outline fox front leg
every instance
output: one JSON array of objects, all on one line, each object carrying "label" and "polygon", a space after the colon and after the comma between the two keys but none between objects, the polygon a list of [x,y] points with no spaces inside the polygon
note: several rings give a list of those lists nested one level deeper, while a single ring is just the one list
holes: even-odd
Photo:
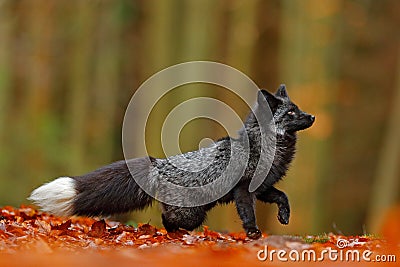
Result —
[{"label": "fox front leg", "polygon": [[257,239],[261,237],[261,233],[256,224],[256,219],[254,210],[255,202],[255,195],[248,192],[247,187],[249,186],[239,186],[234,189],[233,193],[234,199],[236,205],[237,211],[243,223],[243,227],[246,232],[247,236],[252,239]]},{"label": "fox front leg", "polygon": [[278,207],[279,211],[278,212],[278,219],[281,224],[287,224],[289,223],[290,211],[290,206],[286,194],[272,186],[266,190],[261,192],[257,192],[256,195],[257,199],[264,202],[271,203],[276,203]]}]

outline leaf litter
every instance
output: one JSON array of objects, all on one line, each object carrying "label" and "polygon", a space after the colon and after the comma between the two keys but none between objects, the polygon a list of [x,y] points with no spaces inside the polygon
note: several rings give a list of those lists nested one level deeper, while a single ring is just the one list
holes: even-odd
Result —
[{"label": "leaf litter", "polygon": [[[266,247],[287,250],[293,249],[298,250],[311,249],[318,251],[328,247],[335,248],[339,239],[344,239],[348,241],[357,240],[356,249],[365,250],[365,249],[378,250],[386,245],[385,241],[372,236],[351,237],[335,235],[331,233],[320,237],[269,236],[265,234],[258,240],[249,240],[244,233],[221,233],[210,230],[207,226],[203,226],[203,231],[190,231],[180,230],[169,234],[164,228],[157,228],[149,224],[139,224],[135,227],[101,219],[82,217],[63,218],[39,211],[29,206],[22,206],[18,208],[7,206],[0,209],[0,254],[11,257],[0,257],[0,266],[7,266],[6,262],[16,256],[21,266],[28,266],[32,263],[42,260],[56,258],[55,262],[60,266],[59,257],[65,263],[74,264],[67,259],[76,260],[76,255],[80,255],[82,263],[90,257],[95,263],[98,256],[102,257],[98,265],[103,266],[110,257],[119,263],[129,260],[147,262],[149,266],[159,266],[168,265],[169,260],[176,266],[186,266],[195,259],[192,265],[211,263],[217,263],[222,261],[233,266],[239,266],[245,261],[250,265],[256,266],[264,262],[257,260],[257,251]],[[34,255],[49,255],[43,259]],[[185,260],[179,259],[183,256]]]}]

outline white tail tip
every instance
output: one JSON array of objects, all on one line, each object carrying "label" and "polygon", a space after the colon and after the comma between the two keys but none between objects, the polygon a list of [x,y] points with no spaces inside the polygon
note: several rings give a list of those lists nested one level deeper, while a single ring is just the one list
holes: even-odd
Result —
[{"label": "white tail tip", "polygon": [[41,186],[33,191],[28,199],[32,201],[37,205],[44,211],[60,216],[69,216],[73,215],[73,203],[74,199],[77,194],[75,187],[75,182],[73,178],[67,177],[61,177],[52,181]]}]

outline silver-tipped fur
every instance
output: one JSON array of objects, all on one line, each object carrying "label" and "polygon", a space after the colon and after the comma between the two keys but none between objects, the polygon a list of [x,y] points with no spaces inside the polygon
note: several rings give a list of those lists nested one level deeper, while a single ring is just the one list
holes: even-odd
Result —
[{"label": "silver-tipped fur", "polygon": [[52,181],[41,186],[33,191],[28,199],[32,201],[37,205],[41,207],[42,210],[59,216],[69,216],[73,215],[73,201],[77,194],[75,187],[75,182],[73,178],[67,177],[61,177]]}]

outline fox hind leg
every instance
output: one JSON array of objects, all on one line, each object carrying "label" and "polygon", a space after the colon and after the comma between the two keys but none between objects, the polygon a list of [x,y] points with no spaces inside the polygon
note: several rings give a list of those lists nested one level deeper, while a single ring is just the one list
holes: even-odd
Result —
[{"label": "fox hind leg", "polygon": [[243,185],[236,187],[233,191],[233,195],[239,217],[241,218],[243,227],[246,232],[247,236],[252,239],[257,239],[261,237],[262,233],[258,228],[256,224],[256,220],[254,208],[255,204],[255,197],[253,194],[249,193],[247,189],[247,185]]},{"label": "fox hind leg", "polygon": [[206,210],[202,207],[189,207],[191,208],[184,207],[180,207],[165,205],[163,205],[162,222],[165,228],[168,232],[172,232],[182,228],[186,230],[191,231],[200,226],[204,221],[206,217]]}]

